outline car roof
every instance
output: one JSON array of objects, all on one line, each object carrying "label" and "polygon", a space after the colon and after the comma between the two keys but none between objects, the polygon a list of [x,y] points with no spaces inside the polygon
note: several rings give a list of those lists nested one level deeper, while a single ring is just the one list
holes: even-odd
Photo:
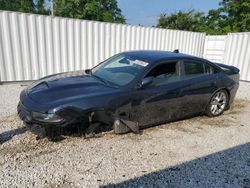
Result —
[{"label": "car roof", "polygon": [[145,50],[139,50],[137,51],[133,51],[123,52],[124,55],[132,57],[136,59],[145,61],[149,63],[153,63],[157,61],[164,60],[171,60],[183,58],[184,59],[202,59],[194,56],[181,53],[170,52],[168,51],[163,51]]}]

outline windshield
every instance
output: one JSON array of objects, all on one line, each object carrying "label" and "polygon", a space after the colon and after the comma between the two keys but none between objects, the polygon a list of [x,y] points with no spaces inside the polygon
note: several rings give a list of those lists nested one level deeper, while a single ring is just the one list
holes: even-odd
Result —
[{"label": "windshield", "polygon": [[143,61],[132,58],[127,56],[123,54],[119,54],[119,55],[114,56],[92,69],[92,74],[97,77],[104,80],[120,86],[123,86],[128,84],[135,79],[135,78],[148,64],[149,63]]}]

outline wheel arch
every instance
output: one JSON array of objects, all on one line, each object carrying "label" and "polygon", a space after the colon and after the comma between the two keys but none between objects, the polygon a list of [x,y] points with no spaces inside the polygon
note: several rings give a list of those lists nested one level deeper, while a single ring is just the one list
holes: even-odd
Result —
[{"label": "wheel arch", "polygon": [[230,90],[227,88],[223,88],[219,90],[225,90],[227,92],[229,100],[230,100],[231,94],[230,95]]},{"label": "wheel arch", "polygon": [[62,117],[66,118],[66,120],[71,120],[73,119],[77,121],[86,120],[88,120],[89,123],[93,122],[98,122],[108,124],[113,123],[113,118],[114,116],[112,112],[103,108],[98,108],[82,109],[78,107],[71,106],[67,106],[60,108],[56,113]]}]

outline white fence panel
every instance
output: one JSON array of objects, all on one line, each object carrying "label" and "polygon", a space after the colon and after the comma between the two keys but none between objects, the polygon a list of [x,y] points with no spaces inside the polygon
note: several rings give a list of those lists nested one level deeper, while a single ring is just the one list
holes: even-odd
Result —
[{"label": "white fence panel", "polygon": [[206,38],[204,50],[204,58],[208,59],[213,62],[223,63],[224,57],[225,48],[225,44],[227,37],[226,35],[216,35],[214,36],[206,36]]},{"label": "white fence panel", "polygon": [[33,80],[50,74],[68,71],[90,68],[109,57],[119,52],[131,50],[167,50],[171,51],[178,48],[181,52],[202,57],[203,53],[205,37],[205,33],[199,33],[160,29],[155,28],[126,25],[82,20],[71,19],[38,15],[13,12],[4,11],[0,11],[0,81],[10,81]]},{"label": "white fence panel", "polygon": [[241,72],[240,71],[241,80],[250,81],[250,32],[246,33],[232,33],[227,36],[226,44],[225,53],[224,63],[227,64],[235,66],[239,68]]},{"label": "white fence panel", "polygon": [[204,50],[204,58],[209,59],[210,61],[222,63],[235,66],[239,68],[240,70],[240,78],[241,80],[250,81],[250,32],[247,32],[243,33],[231,33],[227,35],[215,36],[206,36],[206,40]]}]

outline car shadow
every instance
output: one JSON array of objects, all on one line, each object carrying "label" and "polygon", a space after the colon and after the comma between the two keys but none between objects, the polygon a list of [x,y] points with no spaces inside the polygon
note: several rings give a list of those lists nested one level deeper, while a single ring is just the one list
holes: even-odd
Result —
[{"label": "car shadow", "polygon": [[[88,133],[87,127],[81,124],[71,124],[69,125],[61,128],[57,128],[50,132],[53,134],[46,134],[46,138],[47,136],[51,142],[52,141],[56,142],[61,141],[66,138],[65,137],[65,136],[72,137],[79,137],[92,138],[101,137],[102,135],[102,133],[108,132],[113,130],[113,125],[100,124],[97,129],[94,130],[93,135],[92,133]],[[149,128],[159,126],[163,124],[169,123],[171,123],[167,121],[167,122],[156,123],[154,124],[150,124],[146,126],[140,127],[140,129],[138,133],[134,132],[136,134],[143,134],[143,132]],[[188,116],[187,116],[183,118],[170,121],[173,123],[193,118],[202,115],[200,114],[194,114],[196,115]],[[125,134],[131,132],[133,132],[131,129],[130,131],[123,133],[119,133],[121,134]],[[35,134],[39,135],[39,132],[38,134],[34,132]]]},{"label": "car shadow", "polygon": [[248,143],[215,153],[199,158],[174,166],[157,171],[153,172],[118,183],[114,184],[110,183],[110,184],[100,186],[109,188],[114,187],[239,187],[250,188],[250,141]]},{"label": "car shadow", "polygon": [[0,144],[2,144],[12,139],[14,136],[22,134],[26,132],[27,130],[27,128],[25,127],[22,127],[18,128],[11,130],[1,133],[0,134]]},{"label": "car shadow", "polygon": [[[36,138],[40,138],[47,137],[50,141],[57,142],[64,140],[66,136],[69,137],[76,137],[93,138],[101,137],[104,134],[102,133],[108,132],[113,130],[113,126],[111,125],[100,124],[100,126],[94,132],[94,134],[90,133],[90,135],[87,130],[86,126],[85,126],[81,124],[71,124],[65,127],[57,128],[50,132],[53,134],[50,134],[50,133],[40,137],[39,136]],[[149,128],[161,126],[161,125],[169,123],[182,122],[180,121],[191,119],[195,117],[202,116],[202,114],[197,114],[189,116],[188,116],[170,121],[152,124],[148,124],[150,125],[140,127],[140,129],[138,133],[134,132],[136,134],[141,134]],[[37,135],[43,135],[39,133],[39,129],[35,131],[37,132],[31,131]],[[118,133],[121,134],[125,134],[131,132],[133,132],[131,129],[130,131],[123,133]]]},{"label": "car shadow", "polygon": [[[108,132],[114,129],[111,127],[113,126],[101,125],[93,132],[88,133],[86,127],[80,124],[72,124],[65,127],[59,128],[52,130],[52,132],[47,134],[46,132],[44,136],[45,137],[47,137],[50,141],[57,142],[61,141],[65,139],[65,137],[77,137],[90,138],[94,138],[101,137],[103,132]],[[36,132],[35,134],[39,135],[40,134]],[[39,138],[43,138],[43,135],[42,137]]]}]

